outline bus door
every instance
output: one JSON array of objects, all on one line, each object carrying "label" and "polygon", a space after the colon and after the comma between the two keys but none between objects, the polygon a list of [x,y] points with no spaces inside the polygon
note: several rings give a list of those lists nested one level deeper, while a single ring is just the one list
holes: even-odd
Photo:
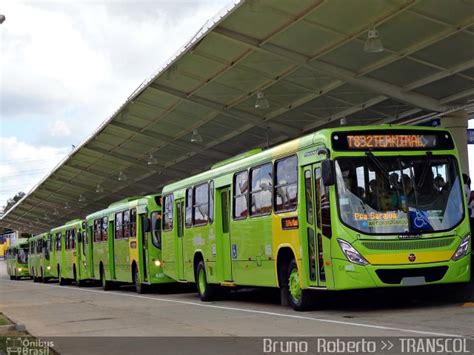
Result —
[{"label": "bus door", "polygon": [[219,268],[223,271],[222,276],[224,281],[233,281],[232,270],[231,243],[230,228],[230,186],[225,187],[217,190],[216,212],[216,223],[217,245],[217,263]]},{"label": "bus door", "polygon": [[176,220],[177,228],[175,228],[176,232],[175,239],[175,249],[177,273],[177,277],[180,281],[185,279],[184,272],[184,251],[183,253],[184,243],[183,239],[184,235],[184,221],[185,215],[184,217],[185,210],[184,203],[184,199],[175,200],[176,212],[176,216],[177,216]]},{"label": "bus door", "polygon": [[87,248],[87,255],[86,260],[90,279],[94,279],[95,277],[93,248],[94,248],[94,227],[92,224],[91,226],[87,226],[87,231],[85,236],[86,240]]},{"label": "bus door", "polygon": [[304,167],[305,206],[306,216],[304,216],[306,224],[307,258],[307,267],[309,278],[310,286],[326,286],[326,280],[324,267],[321,218],[321,190],[322,184],[320,163],[310,165]]},{"label": "bus door", "polygon": [[[148,259],[149,261],[148,254],[148,239],[146,233],[144,229],[144,220],[147,218],[145,214],[141,214],[139,218],[140,222],[139,229],[139,237],[141,240],[141,253],[142,261],[141,265],[143,265],[143,270],[140,270],[141,277],[144,282],[148,282]],[[150,228],[151,230],[151,225]]]}]

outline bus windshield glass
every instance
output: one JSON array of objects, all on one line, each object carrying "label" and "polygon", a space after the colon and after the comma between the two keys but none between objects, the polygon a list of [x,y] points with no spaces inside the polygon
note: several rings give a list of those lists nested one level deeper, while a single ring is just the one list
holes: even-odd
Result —
[{"label": "bus windshield glass", "polygon": [[18,262],[24,264],[28,263],[28,247],[20,247],[18,251]]},{"label": "bus windshield glass", "polygon": [[371,152],[364,157],[339,158],[335,161],[337,181],[338,206],[341,220],[344,224],[357,231],[368,234],[416,234],[429,233],[448,230],[453,228],[461,222],[464,212],[463,206],[462,187],[455,158],[448,156],[414,156],[376,157]]}]

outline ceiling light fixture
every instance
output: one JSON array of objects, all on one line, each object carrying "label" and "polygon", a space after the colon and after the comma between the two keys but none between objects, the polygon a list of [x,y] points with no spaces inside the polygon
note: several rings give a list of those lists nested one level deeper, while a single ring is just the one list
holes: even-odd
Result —
[{"label": "ceiling light fixture", "polygon": [[255,104],[255,108],[258,109],[268,109],[270,106],[269,102],[265,97],[263,92],[257,92],[257,99]]},{"label": "ceiling light fixture", "polygon": [[55,208],[53,212],[54,217],[55,216],[59,215],[59,212],[57,208]]},{"label": "ceiling light fixture", "polygon": [[86,200],[87,200],[83,194],[80,194],[78,200],[78,201],[82,203],[86,202]]},{"label": "ceiling light fixture", "polygon": [[122,181],[120,182],[126,181],[128,177],[121,171],[120,171],[118,175],[118,181]]},{"label": "ceiling light fixture", "polygon": [[65,202],[64,207],[64,209],[68,210],[69,208],[70,210],[70,206],[68,202]]},{"label": "ceiling light fixture", "polygon": [[377,30],[375,28],[371,28],[368,32],[367,38],[364,44],[364,51],[368,53],[379,53],[384,51],[384,48],[380,38],[379,39],[379,34]]},{"label": "ceiling light fixture", "polygon": [[148,153],[147,160],[147,165],[155,165],[159,162],[157,160],[151,152],[149,155]]},{"label": "ceiling light fixture", "polygon": [[346,117],[342,117],[340,120],[340,126],[344,126],[347,125],[347,121]]},{"label": "ceiling light fixture", "polygon": [[197,129],[194,129],[190,140],[192,144],[193,143],[202,143],[203,139],[201,135],[199,133]]},{"label": "ceiling light fixture", "polygon": [[103,193],[104,191],[104,190],[100,183],[98,184],[97,185],[95,191],[97,193]]}]

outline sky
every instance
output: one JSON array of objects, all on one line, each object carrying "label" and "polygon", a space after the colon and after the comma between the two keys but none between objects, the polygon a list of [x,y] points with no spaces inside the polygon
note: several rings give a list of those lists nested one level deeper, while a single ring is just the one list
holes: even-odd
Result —
[{"label": "sky", "polygon": [[188,42],[207,20],[228,4],[229,0],[161,0],[61,1],[3,1],[0,12],[6,16],[6,21],[0,25],[0,208],[19,191],[27,192],[39,182],[66,156],[72,151],[72,145],[79,145],[105,120],[109,118],[144,80],[150,78],[181,47]]},{"label": "sky", "polygon": [[[105,120],[109,118],[144,80],[149,78],[214,15],[227,4],[230,0],[145,0],[137,1],[125,0],[15,1],[3,1],[0,10],[7,20],[0,26],[0,208],[19,191],[27,192],[32,188],[72,151],[72,145],[79,145]],[[469,147],[471,160],[474,161],[474,144]],[[474,129],[474,121],[470,120],[470,127]],[[474,177],[474,163],[470,174]]]}]

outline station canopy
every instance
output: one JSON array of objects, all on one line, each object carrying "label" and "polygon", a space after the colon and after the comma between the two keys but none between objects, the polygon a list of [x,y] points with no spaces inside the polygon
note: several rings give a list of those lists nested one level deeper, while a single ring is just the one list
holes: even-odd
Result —
[{"label": "station canopy", "polygon": [[[416,117],[429,117],[456,110],[469,108],[474,99],[474,0],[388,0],[328,1],[253,0],[249,1],[235,1],[206,23],[201,29],[156,75],[142,84],[118,110],[0,220],[0,226],[35,233],[41,232],[70,220],[104,208],[112,202],[129,196],[158,193],[165,184],[208,169],[213,163],[258,146],[273,145],[327,126],[408,122]],[[258,96],[261,107],[255,108]],[[366,43],[370,33],[371,43]]]}]

